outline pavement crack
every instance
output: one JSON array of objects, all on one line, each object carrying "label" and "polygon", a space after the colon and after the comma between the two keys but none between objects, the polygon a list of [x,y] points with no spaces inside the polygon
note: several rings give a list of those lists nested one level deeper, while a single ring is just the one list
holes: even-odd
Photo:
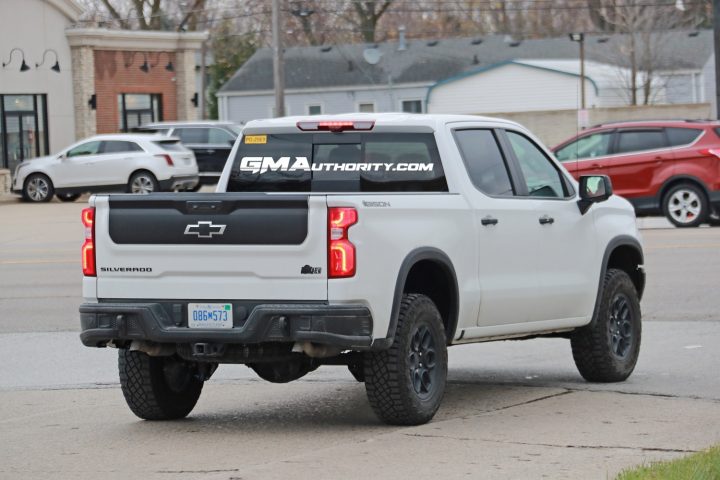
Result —
[{"label": "pavement crack", "polygon": [[619,445],[587,445],[565,444],[560,444],[512,441],[494,439],[462,437],[412,433],[402,433],[403,436],[445,439],[461,441],[470,441],[514,445],[532,446],[556,448],[585,449],[627,450],[652,452],[675,453],[696,453],[700,450],[689,449],[650,447],[638,447]]},{"label": "pavement crack", "polygon": [[525,401],[509,405],[508,405],[484,412],[480,415],[484,415],[505,410],[534,403],[553,398],[563,396],[574,392],[568,389],[564,389],[564,391],[535,398]]}]

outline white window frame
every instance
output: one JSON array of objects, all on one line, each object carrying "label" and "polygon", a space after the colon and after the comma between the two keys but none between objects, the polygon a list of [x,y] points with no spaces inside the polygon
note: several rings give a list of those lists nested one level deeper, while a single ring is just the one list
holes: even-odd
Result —
[{"label": "white window frame", "polygon": [[419,113],[424,113],[426,109],[426,107],[422,99],[423,98],[404,98],[399,100],[399,112],[407,113],[411,113],[409,112],[405,112],[403,109],[403,103],[406,102],[415,102],[419,101],[420,103],[421,109]]},{"label": "white window frame", "polygon": [[361,113],[360,106],[361,105],[372,105],[373,107],[373,111],[367,113],[377,113],[377,106],[375,101],[358,101],[356,104],[356,112]]}]

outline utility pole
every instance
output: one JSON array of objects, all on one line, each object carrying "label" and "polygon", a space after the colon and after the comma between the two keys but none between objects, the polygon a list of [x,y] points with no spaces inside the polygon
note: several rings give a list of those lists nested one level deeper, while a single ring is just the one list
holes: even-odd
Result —
[{"label": "utility pole", "polygon": [[713,18],[714,40],[715,64],[715,77],[716,99],[716,118],[720,118],[720,0],[713,0]]},{"label": "utility pole", "polygon": [[580,75],[581,104],[581,110],[586,110],[586,100],[585,83],[586,79],[585,74],[585,62],[584,39],[584,33],[570,33],[569,36],[570,40],[579,44]]},{"label": "utility pole", "polygon": [[284,67],[282,41],[281,23],[280,0],[272,0],[272,30],[273,52],[273,77],[275,104],[275,117],[281,117],[285,115],[284,100]]}]

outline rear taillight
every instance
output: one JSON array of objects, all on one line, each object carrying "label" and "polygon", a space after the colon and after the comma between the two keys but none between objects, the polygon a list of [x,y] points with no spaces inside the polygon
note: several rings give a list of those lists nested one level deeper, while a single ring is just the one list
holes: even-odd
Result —
[{"label": "rear taillight", "polygon": [[710,148],[708,149],[704,149],[700,150],[701,155],[709,156],[711,155],[716,157],[716,158],[720,159],[720,149],[714,148]]},{"label": "rear taillight", "polygon": [[154,156],[158,157],[163,158],[166,162],[168,166],[174,166],[174,163],[170,155],[166,154],[159,154]]},{"label": "rear taillight", "polygon": [[351,277],[355,275],[356,267],[355,246],[348,240],[348,229],[358,221],[358,216],[357,212],[354,208],[340,207],[331,207],[328,211],[328,278],[336,278]]},{"label": "rear taillight", "polygon": [[82,210],[82,221],[85,232],[85,239],[81,250],[83,275],[88,276],[96,276],[95,248],[94,243],[94,222],[95,208],[91,207]]}]

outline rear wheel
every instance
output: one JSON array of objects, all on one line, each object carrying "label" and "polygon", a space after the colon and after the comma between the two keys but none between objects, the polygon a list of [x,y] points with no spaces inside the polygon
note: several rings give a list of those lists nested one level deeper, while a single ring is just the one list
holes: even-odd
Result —
[{"label": "rear wheel", "polygon": [[141,171],[135,173],[132,175],[128,184],[128,192],[138,194],[148,194],[154,192],[159,191],[159,185],[156,179],[152,173],[145,171]]},{"label": "rear wheel", "polygon": [[60,201],[65,202],[73,202],[77,200],[81,195],[80,194],[70,193],[64,193],[60,194],[56,194],[56,196]]},{"label": "rear wheel", "polygon": [[618,269],[609,269],[605,275],[602,293],[595,316],[590,324],[575,331],[571,337],[571,344],[574,361],[581,375],[587,380],[593,382],[617,382],[625,380],[633,371],[639,355],[641,339],[641,313],[638,295],[634,285],[626,272]]},{"label": "rear wheel", "polygon": [[47,176],[43,174],[36,173],[29,176],[25,182],[22,193],[25,200],[33,202],[48,202],[52,199],[54,192],[52,181]]},{"label": "rear wheel", "polygon": [[196,366],[176,357],[152,357],[143,352],[120,349],[118,363],[121,388],[127,404],[135,415],[145,420],[170,420],[184,418],[192,411],[202,391],[203,383]]},{"label": "rear wheel", "polygon": [[447,376],[447,352],[445,334],[441,317],[433,301],[425,295],[409,294],[403,297],[401,304],[396,331],[392,345],[388,350],[377,352],[369,352],[364,355],[364,377],[368,398],[371,406],[380,419],[389,424],[400,425],[417,425],[426,423],[435,415],[444,394]]},{"label": "rear wheel", "polygon": [[707,199],[705,194],[699,186],[691,183],[681,183],[671,188],[665,195],[663,199],[663,211],[668,220],[677,227],[696,227],[705,221],[709,213],[709,208]]}]

